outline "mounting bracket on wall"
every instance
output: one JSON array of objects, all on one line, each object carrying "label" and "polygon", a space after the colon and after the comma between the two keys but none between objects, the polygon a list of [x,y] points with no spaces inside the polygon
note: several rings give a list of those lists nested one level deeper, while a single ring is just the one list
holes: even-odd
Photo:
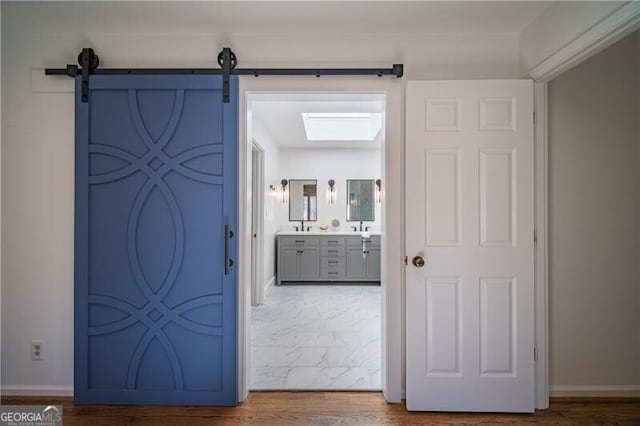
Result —
[{"label": "mounting bracket on wall", "polygon": [[88,102],[89,96],[89,87],[90,75],[139,75],[144,74],[169,75],[173,74],[180,75],[188,74],[215,75],[223,75],[223,99],[224,103],[229,103],[229,75],[250,75],[257,77],[264,75],[279,75],[283,76],[304,75],[310,75],[318,77],[325,75],[336,76],[345,76],[368,75],[382,77],[386,75],[394,76],[399,78],[403,76],[403,64],[393,64],[392,68],[322,68],[318,69],[296,68],[251,68],[237,69],[238,60],[234,52],[230,48],[226,47],[218,54],[217,61],[220,68],[137,68],[99,69],[100,60],[92,48],[83,48],[78,57],[79,65],[68,65],[64,68],[45,68],[45,75],[74,77],[82,75],[82,102]]}]

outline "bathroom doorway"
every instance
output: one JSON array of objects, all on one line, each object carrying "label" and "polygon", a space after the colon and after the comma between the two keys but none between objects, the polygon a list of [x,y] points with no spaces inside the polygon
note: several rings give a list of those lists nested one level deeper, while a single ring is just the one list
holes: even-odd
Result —
[{"label": "bathroom doorway", "polygon": [[[258,258],[252,248],[252,267],[263,261],[263,275],[252,288],[252,301],[259,301],[255,296],[260,290],[264,297],[250,309],[250,363],[248,383],[250,390],[382,390],[382,290],[384,285],[381,272],[383,192],[384,183],[385,95],[377,93],[270,93],[253,95],[248,99],[247,136],[262,148],[264,181],[261,186],[252,179],[252,200],[257,192],[265,194],[263,210],[252,213],[251,218],[263,218],[263,255]],[[286,247],[290,243],[301,247]]]}]

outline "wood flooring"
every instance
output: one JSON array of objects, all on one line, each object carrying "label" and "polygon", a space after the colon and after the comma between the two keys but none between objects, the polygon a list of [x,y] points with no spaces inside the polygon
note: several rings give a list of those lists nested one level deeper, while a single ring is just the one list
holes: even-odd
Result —
[{"label": "wood flooring", "polygon": [[549,410],[539,411],[534,414],[522,414],[422,413],[407,412],[403,404],[387,404],[380,392],[252,392],[245,403],[232,408],[210,407],[101,406],[84,406],[74,405],[71,398],[49,397],[2,397],[2,404],[56,404],[64,406],[64,426],[85,425],[89,426],[116,425],[187,425],[192,426],[209,425],[330,425],[337,424],[360,425],[461,425],[504,424],[583,425],[640,425],[640,398],[608,399],[583,399],[573,398],[553,399]]}]

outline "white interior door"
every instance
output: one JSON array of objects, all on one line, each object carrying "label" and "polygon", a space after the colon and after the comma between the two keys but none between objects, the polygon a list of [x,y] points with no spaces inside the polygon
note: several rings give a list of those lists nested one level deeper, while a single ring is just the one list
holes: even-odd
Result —
[{"label": "white interior door", "polygon": [[[407,87],[406,167],[407,213],[406,249],[409,261],[407,268],[407,406],[409,410],[444,411],[530,412],[534,410],[534,189],[533,84],[529,80],[491,81],[410,81]],[[413,264],[414,255],[425,259],[423,268]]]}]

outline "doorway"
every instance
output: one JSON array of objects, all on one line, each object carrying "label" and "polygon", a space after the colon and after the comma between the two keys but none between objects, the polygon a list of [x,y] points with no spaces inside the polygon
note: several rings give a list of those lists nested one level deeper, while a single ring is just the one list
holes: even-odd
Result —
[{"label": "doorway", "polygon": [[[307,94],[255,94],[251,99],[249,137],[263,148],[265,183],[258,187],[253,177],[252,201],[260,191],[266,195],[263,210],[252,211],[251,217],[264,219],[264,254],[259,260],[252,244],[252,271],[260,260],[265,264],[264,304],[251,308],[251,345],[250,390],[309,389],[336,390],[381,390],[382,331],[381,322],[382,300],[380,259],[382,222],[382,190],[385,96],[381,94]],[[287,249],[287,239],[297,244],[304,240],[307,246]],[[252,146],[252,171],[260,166]],[[257,240],[252,232],[252,243]]]},{"label": "doorway", "polygon": [[[381,256],[382,330],[382,360],[381,371],[383,396],[387,402],[400,402],[403,397],[404,339],[402,330],[404,253],[403,248],[403,228],[404,202],[402,101],[403,86],[402,81],[372,78],[354,78],[324,77],[313,82],[314,93],[334,94],[339,93],[376,93],[384,95],[386,104],[384,126],[386,144],[382,153],[383,159],[382,184],[383,200],[381,207],[383,243]],[[240,287],[239,291],[238,344],[239,365],[238,372],[238,399],[243,402],[248,397],[250,373],[250,288],[248,284],[250,275],[250,210],[247,197],[240,197],[239,259],[238,270]],[[278,93],[309,93],[309,80],[305,78],[294,78],[286,79],[241,77],[240,82],[240,140],[244,142],[239,147],[240,187],[247,188],[250,182],[251,122],[251,102],[255,95]],[[273,192],[269,192],[265,199],[275,196]],[[267,207],[265,215],[270,214]],[[272,183],[264,182],[267,187]]]}]

